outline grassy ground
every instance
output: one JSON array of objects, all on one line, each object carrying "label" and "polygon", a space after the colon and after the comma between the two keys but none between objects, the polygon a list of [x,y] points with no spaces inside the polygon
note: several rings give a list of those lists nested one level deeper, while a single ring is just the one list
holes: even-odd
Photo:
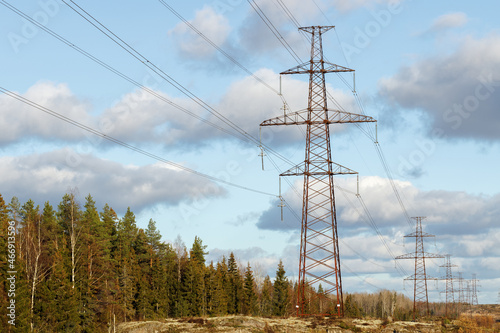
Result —
[{"label": "grassy ground", "polygon": [[458,319],[452,320],[441,318],[424,319],[416,322],[407,321],[407,322],[371,319],[356,319],[342,318],[344,319],[321,317],[299,318],[292,317],[286,318],[266,318],[242,316],[231,316],[207,318],[190,318],[168,319],[160,321],[151,321],[122,323],[117,327],[116,332],[121,333],[155,333],[216,332],[259,333],[329,333],[362,332],[401,333],[405,332],[440,333],[448,332],[473,333],[500,332],[500,305],[480,305],[462,314]]}]

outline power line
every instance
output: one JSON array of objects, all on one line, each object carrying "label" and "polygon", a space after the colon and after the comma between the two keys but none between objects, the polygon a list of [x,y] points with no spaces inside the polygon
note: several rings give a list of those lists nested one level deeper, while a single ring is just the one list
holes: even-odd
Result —
[{"label": "power line", "polygon": [[[178,90],[214,116],[228,126],[239,133],[249,141],[259,146],[266,146],[257,139],[234,123],[189,90],[153,63],[105,26],[90,14],[73,1],[70,2],[76,6],[72,6],[63,0],[64,3],[84,19],[110,39],[133,57],[142,63]],[[283,156],[270,148],[266,147],[268,151],[293,166],[293,163]]]},{"label": "power line", "polygon": [[183,112],[219,130],[240,140],[249,142],[247,138],[241,136],[237,133],[232,132],[212,122],[175,103],[159,93],[147,87],[106,63],[63,37],[52,30],[41,24],[23,12],[5,1],[0,2],[0,3],[15,13],[46,32],[61,42],[70,47],[101,66],[118,76],[124,79],[139,88],[157,98]]},{"label": "power line", "polygon": [[298,63],[302,62],[300,58],[297,54],[281,34],[268,17],[254,0],[247,0],[248,2],[261,19],[266,25],[273,34],[278,40],[285,48],[288,52]]},{"label": "power line", "polygon": [[0,91],[6,95],[61,120],[81,129],[121,146],[171,166],[183,171],[185,171],[212,181],[220,183],[244,190],[268,196],[277,197],[276,195],[230,182],[216,177],[211,176],[166,159],[142,149],[131,145],[125,142],[108,135],[93,128],[76,121],[57,112],[36,103],[26,98],[4,88],[0,86]]},{"label": "power line", "polygon": [[274,88],[262,79],[253,73],[224,50],[214,42],[210,39],[186,19],[171,6],[163,0],[158,1],[183,22],[198,35],[202,38],[209,44],[237,66],[245,72],[251,76],[260,83],[279,95],[279,91]]}]

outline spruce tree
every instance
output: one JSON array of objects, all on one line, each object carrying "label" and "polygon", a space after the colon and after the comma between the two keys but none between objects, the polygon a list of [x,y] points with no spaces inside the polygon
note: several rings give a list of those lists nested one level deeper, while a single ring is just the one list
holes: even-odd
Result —
[{"label": "spruce tree", "polygon": [[221,261],[217,263],[216,272],[216,284],[214,297],[213,299],[214,309],[213,311],[215,315],[222,316],[228,314],[228,305],[229,301],[228,290],[229,281],[228,274],[228,268],[225,257],[223,256]]},{"label": "spruce tree", "polygon": [[283,316],[287,314],[287,311],[289,307],[289,296],[288,292],[289,286],[288,280],[285,275],[286,273],[284,269],[282,261],[280,260],[276,274],[276,276],[273,288],[273,315],[279,316]]},{"label": "spruce tree", "polygon": [[153,307],[152,283],[152,278],[151,274],[152,270],[152,265],[150,265],[151,259],[151,247],[148,243],[147,237],[142,229],[139,230],[133,245],[136,261],[136,265],[134,270],[136,289],[134,304],[136,315],[139,320],[144,320],[144,319],[152,316],[154,312]]},{"label": "spruce tree", "polygon": [[192,247],[190,253],[190,257],[197,261],[197,262],[201,264],[205,264],[205,256],[209,254],[209,252],[205,252],[207,246],[202,244],[202,240],[197,236],[195,236],[195,239]]},{"label": "spruce tree", "polygon": [[205,274],[205,293],[206,313],[208,316],[212,316],[216,315],[215,308],[216,310],[216,299],[217,283],[217,279],[216,274],[217,272],[212,261],[206,269]]},{"label": "spruce tree", "polygon": [[233,252],[231,252],[228,262],[228,282],[227,286],[228,304],[228,314],[237,314],[241,312],[241,302],[243,291],[243,285],[242,280],[236,261],[235,257]]},{"label": "spruce tree", "polygon": [[117,307],[121,313],[121,320],[128,321],[135,317],[134,301],[137,288],[134,271],[135,273],[138,268],[136,262],[136,258],[133,246],[137,236],[138,230],[136,225],[135,216],[129,207],[123,218],[119,221],[117,231],[117,244],[116,257],[118,269],[117,280],[118,280]]},{"label": "spruce tree", "polygon": [[257,315],[257,298],[255,290],[256,288],[252,270],[249,262],[248,264],[245,273],[243,289],[244,293],[243,303],[242,308],[242,312],[247,315]]},{"label": "spruce tree", "polygon": [[117,249],[117,237],[118,217],[112,208],[106,203],[99,215],[102,225],[102,238],[103,254],[105,259],[102,266],[103,272],[101,281],[102,283],[102,287],[100,291],[99,298],[101,303],[100,320],[103,323],[107,323],[108,328],[112,327],[112,324],[116,317],[115,313],[117,302],[117,295],[119,286],[118,279],[118,269],[117,256],[119,256]]},{"label": "spruce tree", "polygon": [[263,282],[261,295],[260,296],[260,315],[263,316],[268,317],[266,316],[271,316],[273,312],[273,285],[268,275],[266,275]]}]

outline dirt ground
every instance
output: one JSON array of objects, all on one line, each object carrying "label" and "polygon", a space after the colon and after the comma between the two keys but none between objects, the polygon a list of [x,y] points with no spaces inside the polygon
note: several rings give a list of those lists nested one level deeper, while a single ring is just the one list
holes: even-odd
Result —
[{"label": "dirt ground", "polygon": [[468,328],[464,322],[456,320],[449,321],[442,318],[436,318],[414,322],[408,321],[399,321],[368,319],[343,319],[322,317],[300,318],[268,318],[241,316],[230,316],[207,318],[190,318],[168,319],[160,321],[129,322],[120,324],[115,331],[119,333],[167,333],[202,332],[269,333],[330,333],[363,332],[395,333],[412,332],[432,333],[457,332],[462,328],[462,332],[500,332],[500,305],[481,305],[476,307],[470,312],[464,314],[470,321],[477,316],[485,316],[490,318],[490,326],[481,330]]}]

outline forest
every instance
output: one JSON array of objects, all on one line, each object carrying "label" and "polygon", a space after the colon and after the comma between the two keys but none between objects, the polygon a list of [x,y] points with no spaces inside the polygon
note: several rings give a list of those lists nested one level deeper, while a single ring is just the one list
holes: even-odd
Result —
[{"label": "forest", "polygon": [[[217,316],[240,314],[255,316],[290,316],[295,312],[297,284],[286,276],[286,272],[281,260],[277,266],[275,276],[256,277],[249,262],[242,266],[232,252],[215,262],[206,262],[207,248],[199,237],[195,237],[191,247],[187,248],[179,238],[172,244],[164,242],[154,220],[150,220],[146,229],[138,228],[135,215],[129,208],[121,219],[107,203],[100,212],[91,195],[86,196],[83,206],[71,192],[64,195],[56,208],[46,201],[42,208],[30,200],[23,204],[14,196],[8,204],[0,194],[0,273],[2,277],[15,276],[15,290],[12,295],[11,280],[3,277],[0,286],[0,326],[10,328],[12,332],[47,331],[96,332],[103,331],[120,322],[178,317]],[[412,301],[403,295],[386,290],[374,294],[360,293],[344,294],[345,316],[358,317],[365,316],[406,320],[411,318]],[[323,292],[321,287],[307,291],[307,306],[314,311],[328,311],[320,298],[314,297]],[[9,304],[15,299],[15,326],[8,325]]]}]

